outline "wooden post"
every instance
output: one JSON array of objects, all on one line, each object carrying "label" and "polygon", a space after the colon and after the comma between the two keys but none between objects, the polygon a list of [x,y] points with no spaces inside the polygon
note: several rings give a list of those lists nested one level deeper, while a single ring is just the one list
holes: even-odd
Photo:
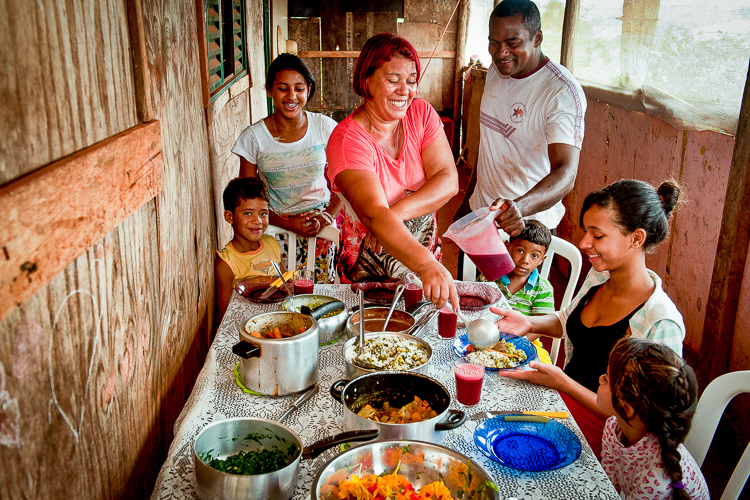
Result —
[{"label": "wooden post", "polygon": [[147,56],[144,27],[142,0],[127,0],[128,16],[135,89],[136,103],[139,121],[143,123],[149,122],[155,119],[155,114],[152,95],[150,73]]},{"label": "wooden post", "polygon": [[560,60],[561,64],[573,73],[573,53],[574,47],[580,8],[580,0],[566,0],[562,32],[562,40]]},{"label": "wooden post", "polygon": [[712,380],[727,371],[732,344],[739,298],[750,240],[750,213],[747,209],[750,204],[750,69],[743,95],[728,182],[720,233],[720,237],[717,248],[701,341],[700,355],[697,373],[700,384],[703,388]]},{"label": "wooden post", "polygon": [[455,64],[454,106],[453,113],[454,128],[453,147],[454,158],[458,157],[461,150],[461,141],[460,137],[461,123],[463,86],[462,86],[465,62],[464,55],[468,30],[468,19],[469,15],[468,0],[461,0],[458,12],[457,37],[456,41]]}]

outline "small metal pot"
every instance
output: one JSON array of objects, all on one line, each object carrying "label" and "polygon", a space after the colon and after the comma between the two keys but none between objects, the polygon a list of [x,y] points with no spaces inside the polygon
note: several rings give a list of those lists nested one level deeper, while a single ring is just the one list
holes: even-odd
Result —
[{"label": "small metal pot", "polygon": [[[392,473],[398,466],[398,474],[403,475],[418,490],[425,485],[437,481],[442,481],[451,491],[453,498],[493,500],[500,500],[500,494],[487,484],[493,482],[492,476],[475,461],[460,453],[435,444],[416,441],[386,441],[368,443],[354,447],[333,458],[319,470],[312,483],[311,500],[328,500],[330,494],[338,484],[355,474],[362,477]],[[419,456],[419,460],[407,459]],[[459,494],[459,490],[464,492],[464,496]],[[471,484],[466,484],[471,477]]]},{"label": "small metal pot", "polygon": [[[240,342],[233,346],[233,352],[240,357],[240,374],[243,385],[250,390],[266,395],[275,396],[282,396],[302,391],[315,384],[318,374],[318,362],[319,342],[317,321],[309,316],[293,312],[276,311],[260,314],[238,323]],[[289,338],[277,339],[266,339],[253,337],[248,332],[255,331],[262,332],[287,324],[293,329],[298,331],[300,327],[305,327],[305,332]],[[246,330],[246,323],[250,323],[250,331]]]},{"label": "small metal pot", "polygon": [[[319,338],[320,343],[326,343],[339,338],[345,331],[347,320],[350,314],[348,307],[344,304],[341,312],[333,316],[318,318]],[[338,301],[338,299],[329,296],[313,294],[304,294],[293,296],[295,310],[300,312],[300,307],[304,305],[309,306],[312,304],[323,304],[331,302]],[[284,300],[281,304],[281,310],[288,311],[291,307],[292,299],[291,297]]]},{"label": "small metal pot", "polygon": [[[194,474],[196,495],[203,500],[245,500],[290,499],[295,492],[301,459],[314,459],[325,451],[337,445],[352,441],[366,441],[377,437],[377,432],[348,432],[329,437],[303,449],[301,438],[289,427],[270,420],[250,418],[233,418],[212,423],[203,428],[196,438],[193,447]],[[203,460],[208,452],[212,458],[224,459],[239,452],[275,448],[280,449],[286,456],[288,465],[276,471],[258,475],[240,475],[223,472],[211,467]],[[254,434],[252,440],[245,438],[250,434]]]},{"label": "small metal pot", "polygon": [[[346,375],[350,380],[366,374],[373,373],[381,373],[381,371],[361,367],[350,361],[352,352],[355,358],[358,352],[358,338],[353,338],[346,341],[343,348],[343,355],[346,365]],[[365,341],[368,339],[383,336],[389,336],[408,339],[417,342],[426,349],[429,359],[423,364],[407,371],[424,374],[429,373],[429,365],[432,355],[432,347],[425,341],[407,333],[397,332],[374,332],[365,334]]]},{"label": "small metal pot", "polygon": [[[431,304],[429,301],[419,301],[403,311],[395,309],[389,322],[387,331],[392,332],[408,332],[414,325],[416,321],[415,316],[425,307]],[[381,331],[386,317],[391,307],[373,306],[366,305],[365,308],[365,332],[377,332]],[[360,315],[358,309],[352,312],[346,323],[346,334],[349,339],[359,337],[359,321]]]},{"label": "small metal pot", "polygon": [[[424,441],[441,444],[444,440],[444,431],[455,429],[464,424],[466,417],[464,411],[449,409],[452,397],[444,386],[428,376],[411,372],[379,372],[361,376],[354,380],[339,380],[332,385],[330,390],[331,396],[344,405],[344,428],[348,430],[376,429],[380,431],[380,440],[403,439]],[[376,408],[381,408],[384,402],[388,402],[393,408],[400,408],[413,401],[415,396],[427,401],[438,416],[423,421],[403,424],[381,423],[362,417],[357,414],[365,405],[370,404]]]}]

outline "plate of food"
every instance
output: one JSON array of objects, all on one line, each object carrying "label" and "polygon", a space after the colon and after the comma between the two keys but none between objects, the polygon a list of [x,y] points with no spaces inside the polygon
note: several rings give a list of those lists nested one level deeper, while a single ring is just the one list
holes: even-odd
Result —
[{"label": "plate of food", "polygon": [[499,303],[504,299],[502,292],[495,286],[486,283],[474,282],[456,282],[456,288],[459,298],[460,310],[469,312],[480,311],[487,309],[492,306],[507,306]]},{"label": "plate of food", "polygon": [[506,420],[507,415],[493,417],[481,423],[474,432],[474,442],[483,454],[501,465],[524,471],[538,472],[558,469],[571,464],[581,455],[581,443],[577,436],[566,426],[553,420],[547,422]]},{"label": "plate of food", "polygon": [[276,303],[280,302],[289,296],[289,292],[281,285],[273,294],[266,298],[261,299],[262,294],[279,279],[278,276],[255,276],[239,280],[235,285],[235,289],[238,294],[256,303]]},{"label": "plate of food", "polygon": [[510,369],[521,367],[538,358],[536,348],[528,339],[501,332],[501,340],[489,349],[480,351],[475,349],[470,343],[466,334],[456,336],[453,345],[453,352],[458,357],[466,356],[473,362],[484,365],[486,370],[494,371]]}]

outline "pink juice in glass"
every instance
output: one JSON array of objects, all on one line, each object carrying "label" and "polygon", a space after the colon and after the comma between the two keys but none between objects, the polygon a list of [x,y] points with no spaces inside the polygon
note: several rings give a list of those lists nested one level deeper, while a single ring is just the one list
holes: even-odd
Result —
[{"label": "pink juice in glass", "polygon": [[314,289],[314,284],[313,280],[305,278],[298,278],[300,279],[295,279],[294,284],[294,291],[295,295],[306,294],[312,294]]},{"label": "pink juice in glass", "polygon": [[423,293],[421,288],[414,284],[409,283],[405,285],[403,293],[404,300],[404,304],[405,308],[408,308],[415,303],[422,300],[423,296]]},{"label": "pink juice in glass", "polygon": [[438,333],[441,338],[452,338],[455,336],[457,323],[457,316],[453,312],[446,308],[439,309],[438,320]]},{"label": "pink juice in glass", "polygon": [[491,255],[486,255],[468,254],[470,258],[474,263],[482,275],[489,281],[493,281],[511,272],[516,267],[508,252]]},{"label": "pink juice in glass", "polygon": [[455,367],[456,385],[456,396],[458,403],[469,406],[478,404],[480,399],[483,380],[485,370],[483,366],[474,364],[462,364]]}]

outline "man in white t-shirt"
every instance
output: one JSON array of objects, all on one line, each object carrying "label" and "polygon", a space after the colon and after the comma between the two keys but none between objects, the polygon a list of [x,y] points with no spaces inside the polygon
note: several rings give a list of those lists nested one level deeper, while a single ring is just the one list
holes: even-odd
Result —
[{"label": "man in white t-shirt", "polygon": [[539,10],[531,0],[503,0],[493,11],[489,24],[489,51],[493,61],[488,71],[480,111],[480,140],[477,166],[472,175],[463,204],[456,215],[460,216],[470,211],[489,206],[503,211],[495,220],[512,237],[523,230],[523,216],[539,220],[551,229],[555,229],[566,211],[560,200],[572,190],[576,178],[579,156],[584,133],[585,96],[580,85],[566,68],[550,61],[541,51],[542,35]]}]

